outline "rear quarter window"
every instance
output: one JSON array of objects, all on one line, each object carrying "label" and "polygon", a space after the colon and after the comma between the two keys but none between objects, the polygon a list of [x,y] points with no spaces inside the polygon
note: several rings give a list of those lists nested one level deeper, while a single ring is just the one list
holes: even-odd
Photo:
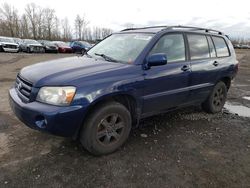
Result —
[{"label": "rear quarter window", "polygon": [[206,36],[204,35],[192,34],[188,34],[187,37],[189,45],[190,52],[190,56],[191,60],[202,59],[208,58],[210,57],[209,48]]},{"label": "rear quarter window", "polygon": [[212,36],[212,38],[214,42],[215,48],[217,53],[217,57],[226,57],[230,55],[228,48],[228,47],[225,41],[222,37],[218,37]]},{"label": "rear quarter window", "polygon": [[210,36],[207,36],[207,38],[209,46],[210,51],[210,55],[212,58],[216,57],[216,53],[214,45],[212,40]]}]

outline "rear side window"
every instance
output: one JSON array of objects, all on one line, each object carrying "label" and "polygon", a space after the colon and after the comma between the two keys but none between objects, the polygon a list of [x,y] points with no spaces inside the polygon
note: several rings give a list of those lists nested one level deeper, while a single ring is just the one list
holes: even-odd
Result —
[{"label": "rear side window", "polygon": [[185,46],[184,39],[182,34],[169,34],[164,36],[156,43],[156,44],[153,48],[150,54],[159,53],[165,53],[167,56],[168,62],[184,61],[186,59],[185,56]]},{"label": "rear side window", "polygon": [[191,60],[201,59],[205,58],[209,58],[210,56],[208,43],[205,35],[188,34],[187,37],[189,45]]},{"label": "rear side window", "polygon": [[212,38],[214,42],[217,54],[217,57],[225,57],[229,56],[229,53],[228,48],[225,41],[222,37],[217,37],[213,36]]},{"label": "rear side window", "polygon": [[214,45],[212,40],[210,36],[207,36],[207,38],[209,46],[210,52],[210,56],[213,57],[211,58],[216,57],[216,53]]}]

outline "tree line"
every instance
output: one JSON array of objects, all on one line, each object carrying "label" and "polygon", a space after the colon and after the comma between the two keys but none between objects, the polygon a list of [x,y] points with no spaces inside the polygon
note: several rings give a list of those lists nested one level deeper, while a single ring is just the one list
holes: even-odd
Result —
[{"label": "tree line", "polygon": [[73,39],[90,41],[94,41],[97,39],[101,39],[111,34],[112,30],[108,28],[94,27],[89,27],[89,21],[83,16],[77,15],[74,22],[74,27],[71,26],[67,17],[63,19],[58,18],[54,9],[48,8],[44,8],[39,6],[34,3],[26,4],[25,10],[23,14],[19,14],[17,9],[13,6],[5,2],[0,8],[0,36],[34,39],[57,40],[69,41]]}]

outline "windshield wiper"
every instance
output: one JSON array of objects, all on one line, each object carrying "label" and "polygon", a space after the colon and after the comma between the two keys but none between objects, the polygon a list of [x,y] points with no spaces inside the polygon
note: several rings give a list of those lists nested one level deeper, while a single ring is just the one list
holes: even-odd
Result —
[{"label": "windshield wiper", "polygon": [[117,60],[104,54],[95,53],[96,56],[100,56],[101,57],[107,61],[115,62],[119,62]]}]

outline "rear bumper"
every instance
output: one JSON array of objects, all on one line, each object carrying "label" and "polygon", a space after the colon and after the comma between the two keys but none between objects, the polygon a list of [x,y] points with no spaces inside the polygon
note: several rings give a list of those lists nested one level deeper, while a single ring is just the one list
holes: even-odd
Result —
[{"label": "rear bumper", "polygon": [[39,102],[23,103],[18,96],[15,88],[11,88],[9,91],[9,102],[12,109],[15,114],[24,124],[33,129],[41,131],[50,133],[56,135],[67,137],[74,137],[77,133],[83,122],[82,123],[84,116],[85,112],[85,108],[81,106],[72,106],[62,107],[44,104]]}]

